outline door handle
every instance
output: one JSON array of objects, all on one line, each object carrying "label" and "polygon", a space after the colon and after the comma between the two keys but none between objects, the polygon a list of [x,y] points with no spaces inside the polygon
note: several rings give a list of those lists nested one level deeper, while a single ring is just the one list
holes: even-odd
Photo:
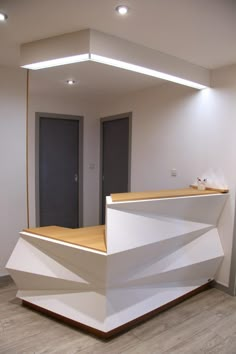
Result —
[{"label": "door handle", "polygon": [[78,174],[75,174],[74,176],[74,180],[77,184],[78,180]]}]

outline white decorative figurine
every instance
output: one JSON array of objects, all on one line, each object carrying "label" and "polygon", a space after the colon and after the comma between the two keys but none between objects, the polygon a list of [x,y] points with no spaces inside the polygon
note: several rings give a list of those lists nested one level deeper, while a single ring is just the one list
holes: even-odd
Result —
[{"label": "white decorative figurine", "polygon": [[202,179],[201,180],[198,176],[197,181],[198,190],[205,190],[206,188],[207,179],[206,178]]}]

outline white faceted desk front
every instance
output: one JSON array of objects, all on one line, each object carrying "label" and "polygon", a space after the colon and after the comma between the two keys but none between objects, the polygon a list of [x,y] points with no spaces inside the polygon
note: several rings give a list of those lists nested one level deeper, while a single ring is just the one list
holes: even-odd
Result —
[{"label": "white faceted desk front", "polygon": [[[64,238],[67,229],[51,227],[23,231],[19,240],[7,264],[7,268],[19,288],[17,295],[27,305],[82,327],[103,337],[109,337],[153,314],[201,290],[212,280],[223,258],[223,252],[217,228],[217,224],[228,194],[210,192],[189,194],[182,192],[181,196],[151,199],[120,201],[113,202],[111,197],[107,197],[106,216],[106,231],[102,226],[69,231],[70,237]],[[79,241],[88,237],[88,244]]]}]

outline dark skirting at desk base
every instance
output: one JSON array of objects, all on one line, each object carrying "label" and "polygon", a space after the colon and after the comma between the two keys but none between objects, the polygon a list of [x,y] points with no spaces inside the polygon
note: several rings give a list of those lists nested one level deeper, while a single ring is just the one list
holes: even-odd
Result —
[{"label": "dark skirting at desk base", "polygon": [[156,309],[149,312],[133,320],[126,323],[125,324],[107,332],[104,332],[94,328],[73,320],[38,306],[24,300],[22,300],[22,305],[23,305],[48,316],[54,318],[71,326],[79,328],[81,330],[96,336],[103,339],[109,339],[126,331],[139,324],[148,320],[158,314],[174,306],[195,295],[199,293],[207,290],[212,287],[214,281],[211,281],[185,294],[180,297],[161,306]]}]

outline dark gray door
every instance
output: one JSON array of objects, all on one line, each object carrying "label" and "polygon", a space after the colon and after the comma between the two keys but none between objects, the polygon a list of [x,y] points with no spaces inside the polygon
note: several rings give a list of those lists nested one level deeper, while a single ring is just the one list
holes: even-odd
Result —
[{"label": "dark gray door", "polygon": [[102,223],[106,222],[105,221],[105,198],[112,193],[118,193],[127,192],[129,188],[129,125],[129,117],[125,118],[106,121],[102,122],[102,184]]},{"label": "dark gray door", "polygon": [[39,121],[39,172],[40,226],[54,225],[72,228],[78,227],[79,223],[78,217],[79,213],[78,206],[78,177],[79,155],[79,121],[67,119],[60,119],[41,117]]}]

